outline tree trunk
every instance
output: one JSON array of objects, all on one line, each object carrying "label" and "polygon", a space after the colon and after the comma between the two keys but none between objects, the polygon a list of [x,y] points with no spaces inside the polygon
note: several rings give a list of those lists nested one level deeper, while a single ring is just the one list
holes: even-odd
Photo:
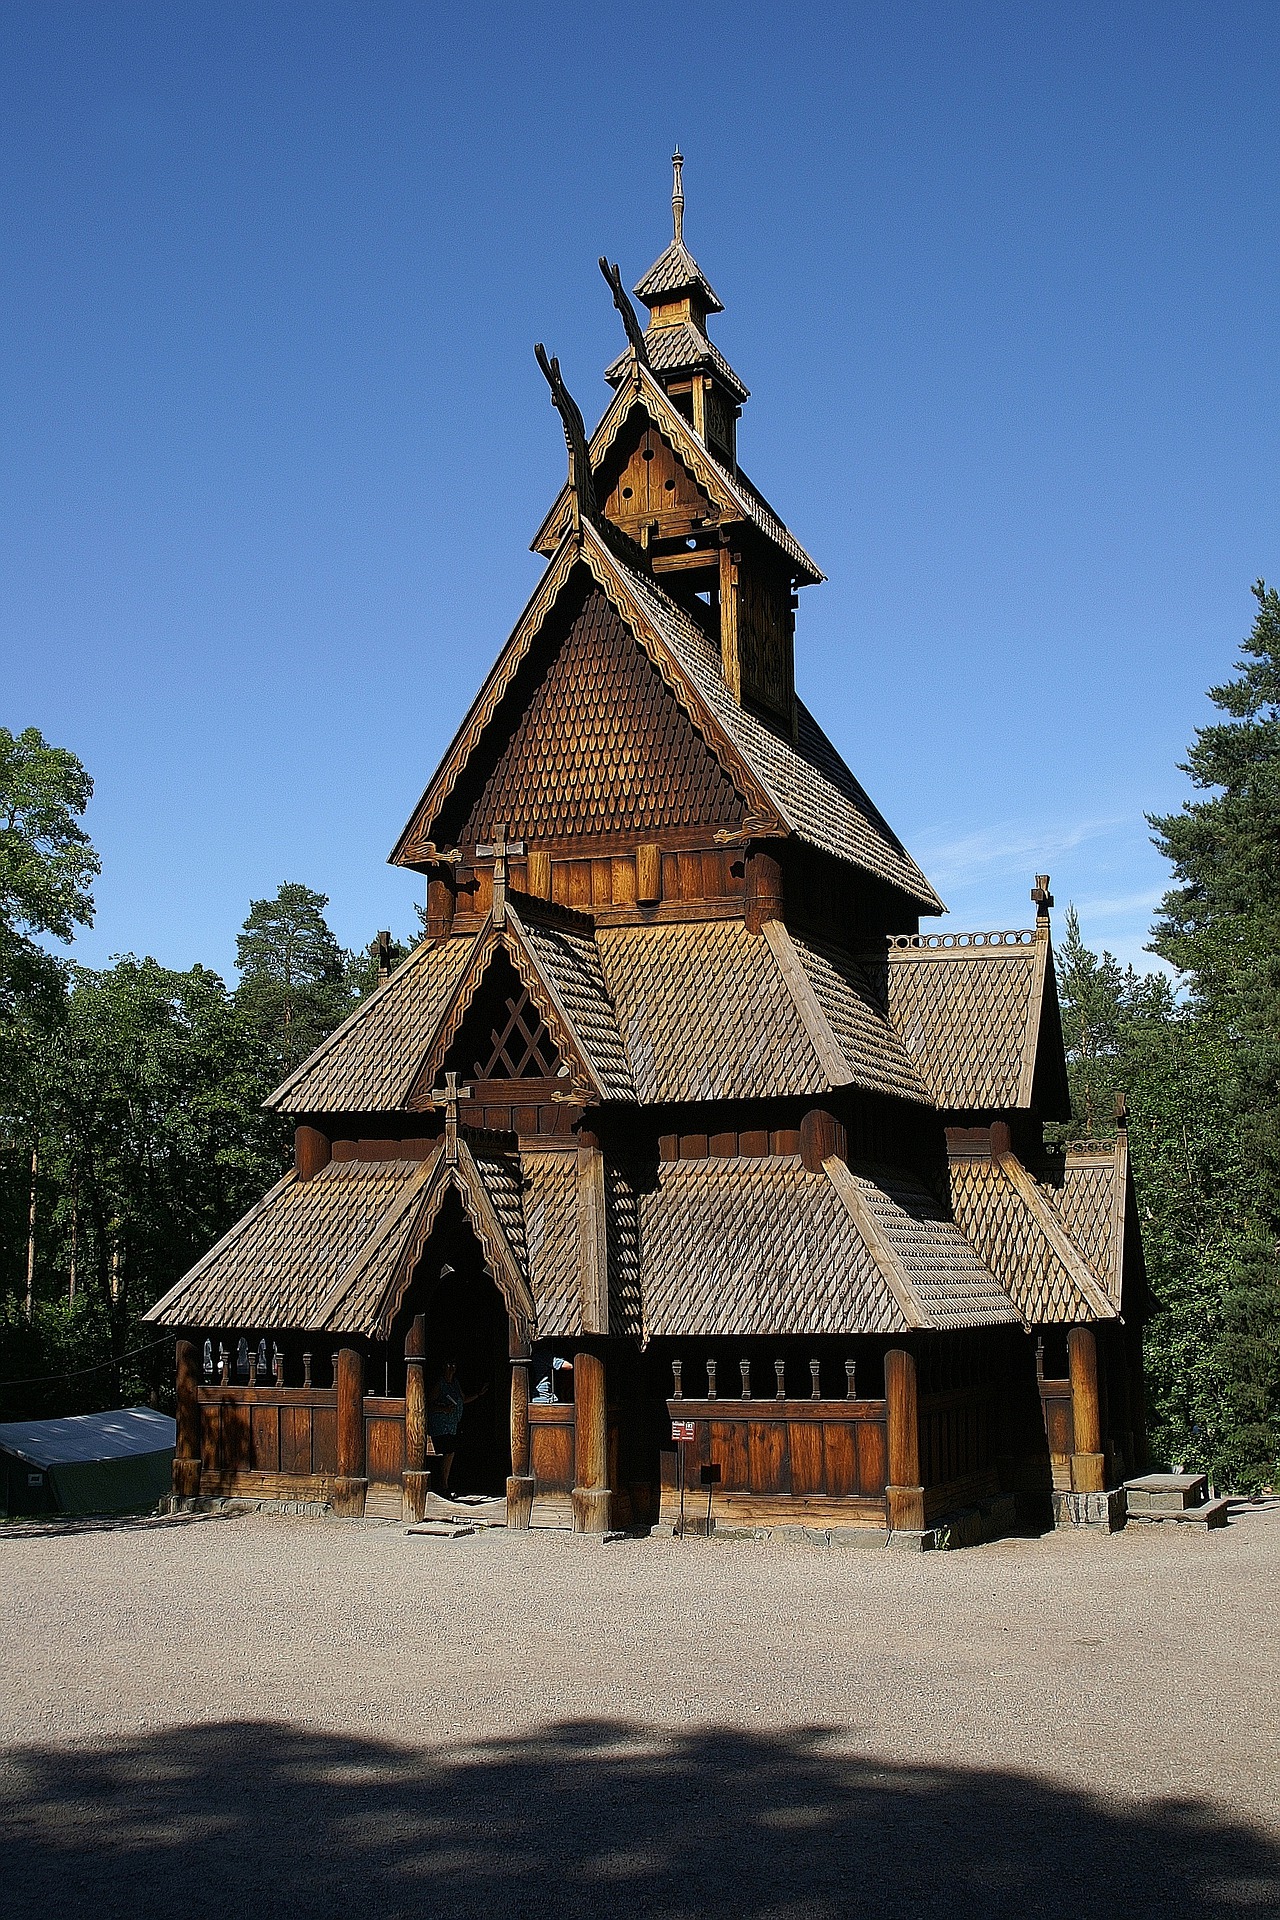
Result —
[{"label": "tree trunk", "polygon": [[33,1321],[37,1204],[38,1148],[34,1142],[31,1152],[26,1283],[26,1318],[29,1324]]}]

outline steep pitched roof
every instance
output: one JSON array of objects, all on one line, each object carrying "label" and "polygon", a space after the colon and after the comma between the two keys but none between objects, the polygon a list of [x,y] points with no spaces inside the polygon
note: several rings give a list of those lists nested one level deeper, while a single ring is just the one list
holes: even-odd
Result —
[{"label": "steep pitched roof", "polygon": [[[726,519],[747,521],[784,554],[798,574],[813,584],[825,577],[788,528],[738,466],[732,475],[702,440],[651,373],[628,356],[630,375],[620,383],[591,439],[588,449],[593,471],[600,469],[635,407],[642,408],[707,497]],[[550,555],[563,537],[571,518],[571,502],[566,482],[531,543],[534,551]]]},{"label": "steep pitched roof", "polygon": [[[1047,933],[1029,930],[988,934],[899,936],[888,944],[886,993],[889,1015],[921,1077],[938,1105],[947,1110],[1029,1110],[1035,1103],[1044,1119],[1066,1117],[1066,1093],[1051,950]],[[878,972],[886,964],[868,962]]]},{"label": "steep pitched roof", "polygon": [[456,1191],[485,1251],[489,1266],[515,1320],[531,1333],[537,1313],[528,1285],[518,1159],[498,1149],[461,1140],[456,1162],[450,1163],[441,1144],[425,1159],[332,1162],[305,1182],[290,1173],[152,1308],[145,1318],[158,1324],[273,1329],[294,1328],[384,1339],[445,1197]]},{"label": "steep pitched roof", "polygon": [[[655,325],[651,320],[644,337],[651,369],[660,373],[682,372],[708,365],[714,370],[736,401],[743,404],[750,396],[748,389],[717,347],[692,321],[685,320],[672,324]],[[629,346],[606,368],[604,378],[615,388],[629,373],[633,361]]]},{"label": "steep pitched roof", "polygon": [[710,312],[723,312],[723,306],[688,249],[680,239],[674,239],[633,288],[634,294],[647,304],[660,302],[674,294],[696,289]]},{"label": "steep pitched roof", "polygon": [[990,1157],[955,1156],[950,1165],[951,1197],[956,1220],[978,1253],[1003,1284],[1027,1325],[1068,1324],[1116,1317],[1117,1308],[1103,1277],[1093,1270],[1060,1214],[1050,1191],[1041,1185],[1012,1153]]},{"label": "steep pitched roof", "polygon": [[751,934],[740,920],[713,920],[597,928],[595,943],[639,1099],[645,1103],[795,1095],[852,1084],[924,1103],[928,1099],[897,1038],[869,995],[861,997],[856,979],[778,923],[767,923],[763,937]]},{"label": "steep pitched roof", "polygon": [[1066,1149],[1062,1185],[1053,1195],[1059,1216],[1092,1271],[1102,1280],[1116,1309],[1123,1308],[1124,1260],[1131,1186],[1127,1135],[1123,1132],[1110,1142],[1072,1142]]},{"label": "steep pitched roof", "polygon": [[645,1336],[652,1337],[899,1333],[921,1327],[1016,1323],[1016,1315],[998,1284],[918,1184],[898,1171],[828,1162],[823,1174],[808,1174],[796,1156],[661,1162],[655,1182],[637,1191]]},{"label": "steep pitched roof", "polygon": [[539,632],[576,567],[583,566],[613,602],[751,808],[750,826],[757,832],[791,832],[900,889],[929,912],[944,911],[938,896],[805,709],[799,708],[799,740],[795,747],[737,704],[724,681],[718,651],[694,621],[652,580],[630,569],[595,528],[584,521],[580,535],[567,534],[392,853],[393,864],[416,865],[430,859],[425,847],[443,808]]},{"label": "steep pitched roof", "polygon": [[[291,1171],[153,1306],[143,1318],[158,1325],[245,1328],[301,1327],[310,1324],[324,1297],[380,1230],[404,1219],[404,1211],[420,1191],[424,1162],[406,1160],[332,1162],[306,1182]],[[393,1259],[393,1247],[386,1242],[384,1252]]]},{"label": "steep pitched roof", "polygon": [[269,1109],[286,1113],[376,1112],[401,1109],[412,1086],[424,1054],[459,979],[474,941],[466,940],[427,940],[312,1053],[264,1103]]}]

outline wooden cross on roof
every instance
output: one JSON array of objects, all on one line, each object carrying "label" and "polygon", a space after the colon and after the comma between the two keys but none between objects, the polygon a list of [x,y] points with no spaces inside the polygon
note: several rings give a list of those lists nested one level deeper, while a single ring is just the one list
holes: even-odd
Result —
[{"label": "wooden cross on roof", "polygon": [[506,823],[500,823],[496,828],[494,841],[490,844],[478,844],[476,850],[478,858],[493,860],[493,898],[492,915],[494,926],[504,925],[508,877],[508,860],[511,855],[523,855],[526,851],[524,841],[508,841]]},{"label": "wooden cross on roof", "polygon": [[476,1090],[470,1086],[459,1086],[457,1072],[450,1070],[445,1075],[445,1087],[431,1090],[425,1104],[430,1110],[443,1110],[445,1117],[445,1157],[447,1165],[456,1165],[458,1156],[458,1110],[460,1103],[471,1098]]}]

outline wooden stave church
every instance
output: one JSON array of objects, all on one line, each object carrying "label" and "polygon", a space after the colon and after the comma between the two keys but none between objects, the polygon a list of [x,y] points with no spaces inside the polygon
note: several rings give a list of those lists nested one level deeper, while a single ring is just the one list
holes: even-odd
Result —
[{"label": "wooden stave church", "polygon": [[469,1389],[494,1387],[463,1421],[476,1485],[506,1495],[506,1523],[596,1530],[673,1521],[687,1483],[714,1523],[869,1527],[920,1540],[961,1512],[1044,1520],[1071,1495],[1097,1498],[1146,1464],[1140,1329],[1148,1306],[1125,1134],[1048,1153],[1043,1127],[1070,1118],[1044,877],[1037,876],[1033,927],[996,933],[920,934],[944,905],[795,694],[792,639],[799,590],[824,577],[737,463],[736,424],[748,393],[707,332],[721,304],[684,244],[680,156],[676,156],[672,243],[634,289],[650,313],[642,331],[615,267],[602,260],[629,342],[606,374],[614,395],[591,439],[554,362],[537,350],[565,430],[570,476],[532,543],[547,569],[390,857],[427,878],[426,939],[267,1102],[295,1120],[295,1166],[146,1316],[179,1335],[176,1496],[288,1498],[347,1512],[424,1513],[437,1469],[425,1401],[447,1349]]}]

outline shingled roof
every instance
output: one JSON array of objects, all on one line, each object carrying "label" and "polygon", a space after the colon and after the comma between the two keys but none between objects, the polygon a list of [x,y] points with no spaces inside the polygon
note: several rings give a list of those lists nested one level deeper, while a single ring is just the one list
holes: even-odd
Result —
[{"label": "shingled roof", "polygon": [[[743,404],[750,396],[748,389],[717,347],[691,320],[672,324],[649,324],[644,336],[651,369],[659,373],[674,373],[706,366],[712,367],[736,401]],[[604,377],[611,386],[617,387],[630,371],[632,356],[629,346],[606,368]]]},{"label": "shingled roof", "polygon": [[264,1103],[269,1109],[290,1114],[395,1111],[404,1106],[426,1051],[461,976],[475,941],[426,941],[314,1051]]},{"label": "shingled roof", "polygon": [[825,1091],[835,1086],[856,1085],[924,1103],[927,1098],[893,1030],[851,973],[843,974],[826,956],[776,923],[768,923],[763,937],[751,934],[740,920],[713,920],[597,928],[596,945],[639,1099],[646,1103],[778,1096]]},{"label": "shingled roof", "polygon": [[648,305],[659,303],[678,293],[695,290],[700,294],[702,302],[710,312],[724,312],[723,306],[693,257],[681,239],[674,239],[635,285],[632,291]]},{"label": "shingled roof", "polygon": [[819,1175],[806,1172],[797,1156],[663,1162],[655,1183],[636,1194],[646,1337],[900,1333],[915,1328],[1016,1323],[1017,1316],[998,1283],[918,1183],[899,1171],[830,1163]]},{"label": "shingled roof", "polygon": [[333,1162],[306,1182],[290,1172],[142,1317],[164,1326],[206,1326],[244,1329],[309,1326],[322,1301],[375,1234],[391,1220],[403,1218],[403,1209],[420,1191],[424,1162],[406,1160]]},{"label": "shingled roof", "polygon": [[[938,1105],[950,1111],[1029,1110],[1035,1103],[1043,1119],[1065,1118],[1070,1113],[1059,1035],[1056,989],[1047,927],[1036,930],[975,934],[902,936],[888,943],[886,990],[889,1015],[925,1085]],[[871,972],[884,972],[885,961],[867,962]]]},{"label": "shingled roof", "polygon": [[585,568],[614,604],[757,816],[759,832],[788,832],[855,865],[903,892],[929,914],[945,910],[937,894],[803,705],[799,705],[799,738],[795,745],[739,705],[723,679],[718,650],[690,617],[653,580],[631,570],[596,529],[584,521],[579,534],[567,534],[394,849],[392,861],[409,866],[431,861],[426,845],[442,810],[545,621],[579,565]]},{"label": "shingled roof", "polygon": [[1040,1184],[1012,1153],[993,1156],[953,1156],[949,1170],[954,1217],[973,1247],[1004,1286],[1027,1326],[1074,1323],[1116,1317],[1117,1308],[1104,1275],[1093,1269],[1059,1211],[1052,1190]]},{"label": "shingled roof", "polygon": [[460,1142],[454,1163],[439,1145],[424,1159],[332,1161],[307,1181],[290,1173],[143,1317],[165,1326],[196,1325],[232,1328],[305,1328],[328,1333],[384,1338],[414,1266],[447,1195],[457,1193],[485,1250],[489,1266],[516,1322],[531,1328],[537,1311],[530,1291],[519,1157],[498,1147]]}]

